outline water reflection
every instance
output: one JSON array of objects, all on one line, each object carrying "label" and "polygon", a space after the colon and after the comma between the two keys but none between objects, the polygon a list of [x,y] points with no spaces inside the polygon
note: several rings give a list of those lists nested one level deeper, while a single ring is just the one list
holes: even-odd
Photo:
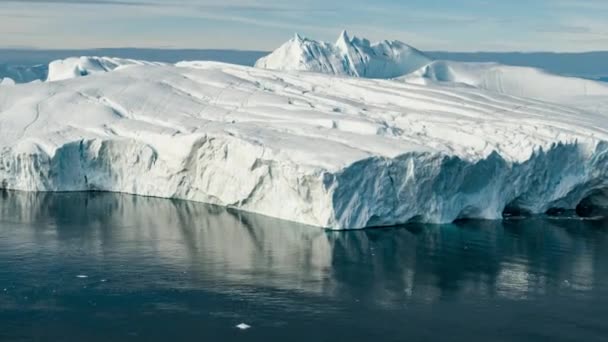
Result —
[{"label": "water reflection", "polygon": [[4,251],[27,246],[41,250],[50,256],[59,256],[66,251],[81,252],[94,263],[115,261],[120,263],[137,262],[169,268],[174,268],[205,279],[216,278],[222,281],[245,282],[317,292],[321,292],[322,279],[331,265],[331,248],[324,232],[318,229],[256,215],[251,215],[199,203],[105,193],[40,193],[4,192],[0,205],[0,246],[5,247]]},{"label": "water reflection", "polygon": [[[103,193],[34,194],[30,193],[4,192],[0,204],[0,249],[5,261],[13,257],[43,257],[50,262],[69,263],[70,258],[85,258],[92,269],[87,271],[114,279],[117,274],[103,274],[103,269],[118,263],[135,274],[120,274],[123,280],[115,286],[135,288],[144,286],[137,277],[151,277],[157,286],[176,286],[176,279],[167,279],[145,272],[158,273],[157,267],[187,275],[177,283],[183,288],[210,287],[217,291],[231,291],[230,284],[297,291],[341,300],[368,301],[370,305],[397,307],[409,302],[431,302],[448,299],[487,298],[501,297],[518,300],[570,292],[581,295],[608,284],[608,271],[597,272],[608,259],[608,235],[603,222],[539,219],[497,222],[470,222],[444,226],[421,225],[402,228],[348,232],[333,232],[197,203]],[[48,266],[33,262],[31,268]]]}]

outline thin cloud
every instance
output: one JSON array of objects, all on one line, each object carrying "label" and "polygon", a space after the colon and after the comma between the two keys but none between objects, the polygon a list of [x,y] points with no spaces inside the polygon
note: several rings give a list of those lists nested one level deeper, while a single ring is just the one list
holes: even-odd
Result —
[{"label": "thin cloud", "polygon": [[84,5],[109,5],[118,6],[137,6],[158,5],[162,4],[151,2],[144,2],[132,1],[116,0],[118,1],[111,0],[105,1],[107,0],[0,0],[0,4],[4,3],[21,4],[61,4]]}]

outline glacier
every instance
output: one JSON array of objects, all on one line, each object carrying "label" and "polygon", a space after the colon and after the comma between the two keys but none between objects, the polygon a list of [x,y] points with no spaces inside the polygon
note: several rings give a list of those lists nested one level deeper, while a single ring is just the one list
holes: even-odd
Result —
[{"label": "glacier", "polygon": [[414,221],[439,223],[469,218],[500,219],[505,209],[539,214],[556,208],[572,209],[597,202],[598,195],[608,190],[608,122],[606,113],[479,89],[362,78],[298,71],[278,71],[211,62],[182,62],[175,65],[139,63],[81,77],[0,88],[0,188],[30,191],[108,191],[206,202],[310,225],[334,229],[351,229],[400,224]]}]

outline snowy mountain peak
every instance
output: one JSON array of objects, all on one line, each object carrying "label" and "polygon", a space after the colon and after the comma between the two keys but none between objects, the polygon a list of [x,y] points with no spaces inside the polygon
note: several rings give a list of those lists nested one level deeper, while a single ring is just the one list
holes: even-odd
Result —
[{"label": "snowy mountain peak", "polygon": [[395,78],[409,73],[422,67],[431,62],[430,58],[414,48],[402,42],[396,41],[384,41],[372,44],[368,39],[350,36],[345,29],[339,36],[335,44],[303,38],[298,34],[273,52],[257,61],[255,66],[259,68],[292,71],[306,71],[367,78]]},{"label": "snowy mountain peak", "polygon": [[336,46],[345,45],[350,45],[351,40],[346,30],[343,30],[340,34],[336,42]]}]

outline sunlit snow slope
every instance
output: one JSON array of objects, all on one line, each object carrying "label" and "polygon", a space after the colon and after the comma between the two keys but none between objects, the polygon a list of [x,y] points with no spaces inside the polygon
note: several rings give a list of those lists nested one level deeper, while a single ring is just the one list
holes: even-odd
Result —
[{"label": "sunlit snow slope", "polygon": [[0,184],[1,188],[40,191],[104,190],[201,201],[232,207],[307,224],[338,229],[397,224],[410,221],[447,222],[460,218],[500,218],[505,206],[538,213],[554,207],[573,208],[588,196],[608,187],[608,121],[606,115],[472,89],[444,87],[308,73],[274,71],[207,62],[163,66],[142,65],[64,81],[19,85],[0,88]]},{"label": "sunlit snow slope", "polygon": [[470,63],[446,61],[435,61],[416,71],[402,77],[400,79],[407,82],[419,84],[434,84],[452,86],[468,86],[514,96],[530,98],[591,109],[598,109],[594,107],[604,104],[604,111],[608,110],[608,84],[581,78],[568,77],[551,74],[542,70],[528,67],[509,66],[493,63]]},{"label": "sunlit snow slope", "polygon": [[92,57],[84,56],[82,57],[74,57],[61,60],[57,60],[50,63],[48,67],[48,76],[46,80],[50,82],[79,77],[108,72],[120,68],[137,65],[163,65],[164,63],[149,62],[139,60],[105,57]]},{"label": "sunlit snow slope", "polygon": [[289,70],[317,72],[338,75],[344,75],[368,78],[394,78],[416,70],[432,61],[421,52],[406,44],[398,41],[384,41],[372,44],[368,39],[352,38],[343,30],[335,44],[328,43],[304,38],[297,34],[290,40],[269,55],[262,58],[256,62],[255,67],[276,70]]},{"label": "sunlit snow slope", "polygon": [[303,71],[368,78],[392,79],[417,84],[431,84],[444,87],[472,87],[502,94],[555,103],[586,110],[604,113],[608,111],[608,84],[586,79],[556,75],[535,68],[510,66],[493,63],[471,63],[447,61],[433,61],[421,52],[406,44],[398,41],[388,41],[372,44],[366,39],[358,38],[351,38],[343,31],[335,45],[304,38],[297,35],[270,54],[257,62],[255,67],[288,71]]}]

